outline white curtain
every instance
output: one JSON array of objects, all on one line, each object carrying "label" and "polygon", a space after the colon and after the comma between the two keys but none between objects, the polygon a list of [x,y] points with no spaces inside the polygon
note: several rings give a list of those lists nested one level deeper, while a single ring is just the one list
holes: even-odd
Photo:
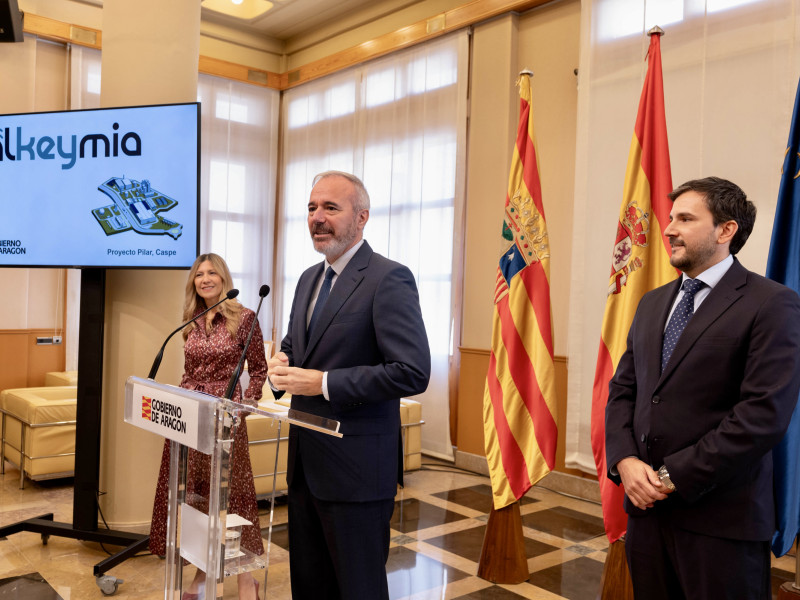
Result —
[{"label": "white curtain", "polygon": [[277,342],[284,336],[296,283],[304,269],[323,259],[312,248],[306,225],[306,207],[313,175],[328,169],[347,170],[362,178],[371,196],[371,212],[364,235],[374,250],[409,267],[416,277],[432,358],[433,373],[427,392],[417,398],[423,405],[422,447],[426,453],[452,459],[449,431],[449,398],[448,371],[453,352],[454,290],[461,283],[453,280],[454,264],[460,257],[463,201],[466,124],[468,37],[465,31],[303,85],[285,93],[282,112],[283,142],[283,180],[279,248],[281,292],[276,313],[280,315]]},{"label": "white curtain", "polygon": [[[231,269],[235,284],[240,291],[239,300],[246,306],[255,310],[259,300],[259,289],[263,283],[274,287],[272,271],[273,265],[275,197],[277,168],[279,91],[201,74],[198,80],[198,99],[201,103],[201,224],[200,253],[213,252],[223,256]],[[263,334],[269,340],[272,329],[272,312],[266,299],[259,316]]]},{"label": "white curtain", "polygon": [[595,473],[590,443],[590,404],[612,247],[622,195],[626,163],[646,67],[647,29],[659,24],[666,32],[661,42],[667,125],[674,186],[693,178],[715,175],[729,179],[740,185],[759,209],[753,234],[739,256],[745,267],[763,274],[765,268],[782,165],[800,67],[800,15],[793,0],[586,0],[582,2],[581,58],[579,74],[578,129],[574,211],[575,227],[570,301],[568,422],[566,438],[567,466]]},{"label": "white curtain", "polygon": [[101,79],[101,50],[73,45],[70,49],[70,110],[100,108]]}]

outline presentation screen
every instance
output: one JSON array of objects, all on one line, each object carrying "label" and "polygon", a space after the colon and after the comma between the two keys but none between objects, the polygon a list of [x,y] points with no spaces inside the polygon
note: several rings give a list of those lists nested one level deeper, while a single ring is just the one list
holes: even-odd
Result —
[{"label": "presentation screen", "polygon": [[171,268],[189,268],[199,252],[199,193],[200,103],[182,104],[6,115],[0,115],[0,266],[39,267]]}]

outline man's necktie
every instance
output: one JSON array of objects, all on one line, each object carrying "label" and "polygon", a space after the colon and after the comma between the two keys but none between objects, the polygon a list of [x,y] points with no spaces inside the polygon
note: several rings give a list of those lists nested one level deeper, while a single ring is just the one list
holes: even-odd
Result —
[{"label": "man's necktie", "polygon": [[324,279],[317,298],[307,330],[309,337],[316,321],[321,313],[324,306],[329,296],[335,271],[329,266],[326,271]]},{"label": "man's necktie", "polygon": [[701,281],[693,279],[686,279],[682,285],[683,295],[674,310],[664,333],[662,352],[661,370],[663,371],[667,365],[674,349],[683,331],[694,312],[694,299],[695,295],[705,284]]}]

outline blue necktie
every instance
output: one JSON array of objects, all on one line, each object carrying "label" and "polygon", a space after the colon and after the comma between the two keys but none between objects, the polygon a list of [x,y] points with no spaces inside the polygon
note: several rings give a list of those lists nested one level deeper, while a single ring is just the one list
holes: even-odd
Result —
[{"label": "blue necktie", "polygon": [[686,279],[682,285],[683,296],[676,306],[674,310],[664,333],[662,352],[661,371],[665,369],[680,337],[683,331],[694,312],[694,299],[695,295],[705,284],[701,281],[693,279]]},{"label": "blue necktie", "polygon": [[329,296],[335,272],[330,265],[326,270],[324,279],[317,298],[307,330],[307,334],[310,336],[314,324],[320,315]]}]

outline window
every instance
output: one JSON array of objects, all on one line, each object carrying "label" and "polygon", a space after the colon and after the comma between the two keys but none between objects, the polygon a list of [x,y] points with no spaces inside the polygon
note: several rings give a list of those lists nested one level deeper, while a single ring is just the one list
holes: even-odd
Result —
[{"label": "window", "polygon": [[352,172],[363,179],[371,198],[371,211],[364,235],[374,250],[409,267],[417,280],[422,310],[432,354],[433,373],[429,390],[420,398],[426,407],[423,446],[427,452],[450,457],[448,410],[448,372],[452,346],[453,273],[456,221],[460,212],[466,126],[467,34],[461,32],[289,90],[284,96],[283,189],[281,201],[281,238],[279,245],[281,296],[278,309],[279,339],[286,331],[295,288],[301,272],[324,258],[314,252],[306,226],[306,207],[313,175],[331,169]]}]

